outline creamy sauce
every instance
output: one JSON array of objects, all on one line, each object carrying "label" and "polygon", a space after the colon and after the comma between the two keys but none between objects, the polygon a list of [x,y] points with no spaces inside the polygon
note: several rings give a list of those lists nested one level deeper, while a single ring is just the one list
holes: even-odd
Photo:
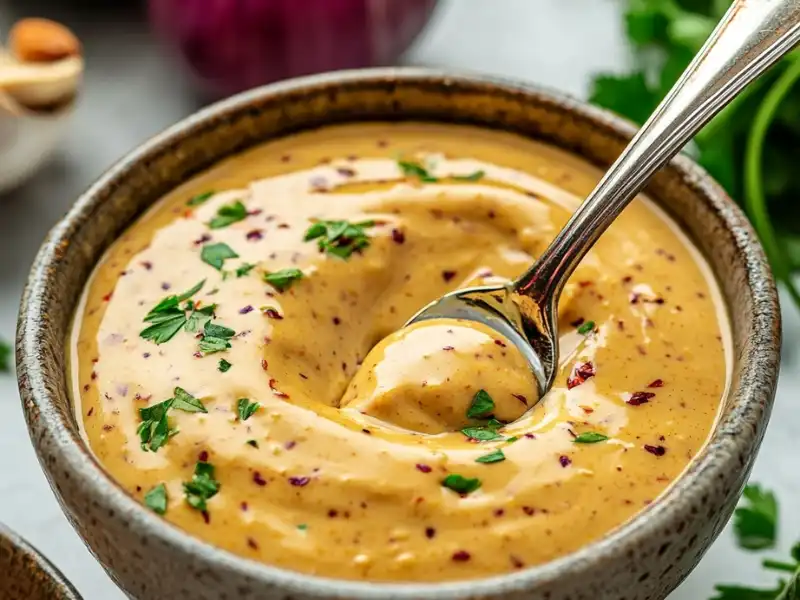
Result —
[{"label": "creamy sauce", "polygon": [[[561,365],[555,386],[532,411],[533,380],[520,353],[491,329],[459,321],[433,321],[394,333],[423,305],[458,286],[502,282],[520,273],[541,252],[596,181],[599,173],[571,156],[513,135],[464,127],[423,124],[363,124],[327,128],[272,142],[220,164],[167,196],[113,245],[93,275],[78,311],[69,350],[75,401],[89,444],[110,475],[135,497],[160,511],[166,491],[165,519],[197,536],[240,555],[295,570],[348,579],[430,581],[474,578],[540,564],[594,541],[639,512],[679,476],[708,439],[725,392],[727,323],[706,265],[673,224],[647,200],[636,200],[589,253],[569,282],[560,305]],[[195,309],[217,305],[159,345],[141,336],[146,316],[163,298],[190,290],[203,279],[205,284],[189,298]],[[305,241],[305,233],[320,220],[362,223],[367,245],[345,259],[317,249],[321,238]],[[174,397],[179,386],[208,412],[175,403],[166,415],[171,437],[140,443],[141,410]],[[201,259],[211,246],[223,243],[239,257],[216,258],[218,269]],[[212,494],[202,473],[191,483],[198,462],[213,465]],[[400,167],[398,157],[423,167],[435,182]],[[275,271],[299,268],[302,278],[275,280]],[[492,410],[476,410],[482,389],[493,400]],[[203,325],[208,321],[233,330],[215,337]],[[216,189],[203,203],[187,207],[189,198]],[[208,227],[223,214],[222,228]]]}]

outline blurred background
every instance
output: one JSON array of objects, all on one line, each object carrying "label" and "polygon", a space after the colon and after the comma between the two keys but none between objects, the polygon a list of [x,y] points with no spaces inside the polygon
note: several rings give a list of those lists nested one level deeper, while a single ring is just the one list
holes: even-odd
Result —
[{"label": "blurred background", "polygon": [[[13,56],[0,56],[0,287],[0,338],[12,341],[19,298],[33,256],[50,227],[102,171],[142,141],[213,100],[259,84],[312,72],[377,65],[415,65],[485,73],[537,83],[597,102],[641,123],[679,74],[730,2],[725,0],[260,0],[0,0],[0,36]],[[796,163],[800,122],[800,90],[791,87],[800,74],[797,51],[712,123],[688,149],[747,210],[765,245],[777,277],[783,282],[784,358],[776,411],[753,478],[775,491],[782,504],[780,550],[786,552],[800,534],[800,517],[788,509],[800,500],[800,479],[793,459],[795,431],[800,428],[800,414],[791,407],[800,385],[796,347],[800,330],[791,275],[800,262],[800,212],[794,207],[800,184]],[[22,418],[15,379],[9,374],[0,379],[0,519],[24,536],[52,560],[88,599],[123,599],[64,518],[35,459]],[[727,581],[770,585],[776,578],[761,571],[760,557],[736,548],[728,530],[671,600],[710,599],[714,584]],[[55,57],[34,57],[35,70],[14,60],[14,49],[35,47],[42,28],[19,32],[16,40],[7,38],[13,24],[24,17],[46,17],[67,25],[80,44]],[[15,77],[25,79],[26,88],[13,87]]]}]

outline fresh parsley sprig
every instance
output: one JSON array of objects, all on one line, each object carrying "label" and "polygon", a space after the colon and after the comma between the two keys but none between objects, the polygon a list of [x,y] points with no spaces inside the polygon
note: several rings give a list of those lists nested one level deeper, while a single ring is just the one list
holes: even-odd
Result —
[{"label": "fresh parsley sprig", "polygon": [[[202,280],[192,288],[179,295],[172,295],[164,298],[144,316],[143,321],[151,324],[140,332],[141,338],[160,344],[170,340],[182,329],[186,327],[191,315],[196,311],[194,303],[187,304],[184,308],[179,305],[188,300],[203,288],[206,280]],[[205,307],[204,311],[209,310]]]},{"label": "fresh parsley sprig", "polygon": [[215,470],[213,465],[207,462],[198,462],[195,467],[195,471],[191,480],[183,483],[183,487],[186,501],[191,507],[199,511],[203,512],[207,511],[207,501],[216,495],[221,487],[219,482],[215,478]]},{"label": "fresh parsley sprig", "polygon": [[207,410],[201,401],[182,388],[176,387],[173,392],[173,397],[157,404],[139,409],[141,422],[137,429],[142,449],[146,451],[156,452],[172,437],[177,434],[178,430],[170,427],[168,416],[170,409],[175,409],[190,413],[207,413]]},{"label": "fresh parsley sprig", "polygon": [[306,231],[304,237],[305,241],[317,240],[319,250],[343,259],[348,259],[353,253],[361,251],[369,246],[370,242],[365,229],[374,227],[375,223],[371,220],[353,223],[347,221],[329,220],[321,220],[313,223]]}]

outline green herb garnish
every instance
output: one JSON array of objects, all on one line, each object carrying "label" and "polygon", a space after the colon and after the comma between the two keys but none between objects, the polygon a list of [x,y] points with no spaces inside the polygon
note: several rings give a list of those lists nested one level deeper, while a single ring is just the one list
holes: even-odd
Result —
[{"label": "green herb garnish", "polygon": [[481,481],[477,478],[468,478],[458,474],[449,474],[441,481],[441,485],[460,494],[469,494],[481,487]]},{"label": "green herb garnish", "polygon": [[245,421],[251,417],[260,407],[259,402],[252,402],[247,398],[240,398],[237,402],[237,413],[240,421]]},{"label": "green herb garnish", "polygon": [[296,528],[300,531],[305,531],[308,529],[308,525],[306,524],[298,524]]},{"label": "green herb garnish", "polygon": [[11,372],[11,359],[13,355],[13,347],[8,343],[4,341],[0,340],[0,371],[5,372]]},{"label": "green herb garnish", "polygon": [[429,173],[429,171],[418,162],[410,161],[398,160],[398,166],[405,177],[416,178],[425,183],[434,183],[440,181],[436,177]]},{"label": "green herb garnish", "polygon": [[251,446],[257,449],[259,448],[259,446],[258,441],[254,439],[251,439],[246,442],[246,443]]},{"label": "green herb garnish", "polygon": [[199,331],[213,318],[216,305],[214,304],[203,307],[199,309],[195,308],[193,303],[187,303],[185,309],[190,310],[185,327],[185,331],[192,333]]},{"label": "green herb garnish", "polygon": [[310,226],[305,233],[304,240],[309,241],[316,239],[320,250],[337,257],[347,259],[355,252],[362,250],[370,245],[369,239],[364,230],[374,226],[374,221],[366,221],[355,223],[351,223],[347,221],[317,221]]},{"label": "green herb garnish", "polygon": [[139,333],[141,337],[157,344],[161,344],[169,340],[187,324],[186,309],[180,308],[180,303],[189,299],[203,287],[205,280],[203,280],[181,295],[172,295],[163,299],[145,315],[143,321],[151,324]]},{"label": "green herb garnish", "polygon": [[186,204],[189,206],[198,206],[205,203],[209,199],[216,193],[213,191],[208,191],[197,195],[191,198]]},{"label": "green herb garnish", "polygon": [[193,508],[200,511],[207,511],[207,501],[218,493],[220,487],[220,483],[214,479],[214,467],[210,463],[204,462],[197,462],[194,474],[191,481],[183,484],[184,491],[187,503]]},{"label": "green herb garnish", "polygon": [[227,327],[208,321],[205,325],[203,331],[203,336],[198,345],[200,352],[206,355],[226,350],[231,347],[230,340],[235,335],[235,331]]},{"label": "green herb garnish", "polygon": [[485,390],[481,389],[474,396],[466,414],[467,418],[475,419],[487,417],[492,414],[495,407],[495,403],[489,394]]},{"label": "green herb garnish", "polygon": [[256,267],[256,264],[249,263],[245,263],[235,270],[236,278],[240,278],[248,275],[251,270]]},{"label": "green herb garnish", "polygon": [[504,439],[502,435],[498,434],[495,430],[487,427],[475,426],[477,427],[467,427],[460,430],[468,438],[483,442],[488,441],[492,441]]},{"label": "green herb garnish", "polygon": [[606,441],[610,438],[600,433],[596,432],[585,432],[578,435],[573,439],[573,443],[586,444],[591,444]]},{"label": "green herb garnish", "polygon": [[139,435],[141,446],[144,451],[150,451],[155,452],[164,445],[171,436],[176,434],[177,430],[170,428],[167,414],[175,399],[171,398],[151,406],[139,409],[141,422],[137,429],[137,434]]},{"label": "green herb garnish", "polygon": [[276,289],[281,292],[287,289],[296,281],[302,279],[303,273],[300,269],[294,268],[286,268],[275,272],[265,273],[263,278],[265,282],[271,285]]},{"label": "green herb garnish", "polygon": [[453,175],[452,178],[459,181],[468,181],[472,182],[481,180],[485,176],[485,172],[483,170],[479,170],[472,173],[464,175]]},{"label": "green herb garnish", "polygon": [[492,452],[477,458],[475,462],[488,464],[498,462],[504,461],[506,458],[502,449],[497,449]]},{"label": "green herb garnish", "polygon": [[595,329],[595,321],[587,321],[582,324],[577,328],[577,332],[583,335],[587,334],[591,332]]},{"label": "green herb garnish", "polygon": [[214,244],[208,244],[204,245],[201,251],[201,260],[218,270],[222,270],[225,260],[238,257],[240,256],[225,243],[216,243]]},{"label": "green herb garnish", "polygon": [[168,497],[165,485],[162,483],[153,488],[144,495],[144,502],[146,506],[155,512],[160,515],[164,515],[167,509]]},{"label": "green herb garnish", "polygon": [[223,358],[219,360],[218,365],[218,370],[223,373],[228,371],[231,368],[232,364]]},{"label": "green herb garnish", "polygon": [[774,547],[776,541],[778,512],[777,502],[773,493],[762,489],[757,485],[748,485],[743,492],[744,505],[736,508],[734,515],[734,529],[740,546],[749,550],[760,550]]},{"label": "green herb garnish", "polygon": [[229,205],[225,205],[219,208],[216,216],[207,225],[212,229],[217,229],[224,228],[234,223],[244,220],[247,216],[247,210],[240,200],[238,200]]},{"label": "green herb garnish", "polygon": [[174,395],[172,408],[191,413],[199,412],[203,413],[207,413],[208,411],[199,399],[190,394],[180,387],[176,387],[174,390]]}]

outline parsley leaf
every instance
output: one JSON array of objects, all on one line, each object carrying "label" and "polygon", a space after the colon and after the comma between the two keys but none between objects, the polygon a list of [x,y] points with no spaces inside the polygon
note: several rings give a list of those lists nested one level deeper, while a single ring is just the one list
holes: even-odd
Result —
[{"label": "parsley leaf", "polygon": [[473,419],[487,417],[492,414],[495,407],[495,403],[489,394],[485,390],[481,389],[474,396],[466,414],[467,417]]},{"label": "parsley leaf", "polygon": [[198,206],[203,204],[216,193],[213,191],[208,191],[197,195],[191,198],[187,203],[188,206]]},{"label": "parsley leaf", "polygon": [[467,427],[460,430],[466,436],[471,439],[482,442],[487,441],[491,441],[504,439],[502,435],[498,434],[495,430],[485,427],[475,426],[477,427]]},{"label": "parsley leaf", "polygon": [[587,321],[580,325],[577,329],[577,333],[584,335],[592,332],[595,328],[595,321]]},{"label": "parsley leaf", "polygon": [[715,585],[715,594],[710,600],[793,600],[797,597],[785,597],[781,593],[786,585],[780,581],[774,589],[759,589],[735,585]]},{"label": "parsley leaf", "polygon": [[13,356],[13,349],[12,345],[4,341],[0,340],[0,371],[5,372],[10,372],[12,367],[11,366],[11,360]]},{"label": "parsley leaf", "polygon": [[492,452],[477,458],[475,462],[487,464],[492,463],[504,461],[506,458],[502,449],[497,449]]},{"label": "parsley leaf", "polygon": [[237,402],[237,413],[240,421],[245,421],[251,417],[260,407],[259,402],[252,402],[247,398],[240,398]]},{"label": "parsley leaf", "polygon": [[203,413],[207,413],[208,411],[199,399],[190,394],[180,387],[175,387],[172,408],[191,413],[199,412]]},{"label": "parsley leaf", "polygon": [[597,432],[585,432],[578,435],[573,439],[573,443],[586,444],[592,444],[609,440],[607,436]]},{"label": "parsley leaf", "polygon": [[144,502],[146,506],[155,512],[160,515],[164,515],[167,511],[168,497],[165,485],[162,483],[153,488],[144,495]]},{"label": "parsley leaf", "polygon": [[200,330],[213,318],[216,305],[214,304],[203,307],[199,309],[194,308],[194,304],[187,305],[187,310],[191,310],[186,322],[185,329],[187,332],[194,333]]},{"label": "parsley leaf", "polygon": [[194,474],[191,481],[182,483],[187,503],[193,508],[203,512],[207,510],[207,506],[206,501],[215,496],[218,492],[220,487],[220,483],[214,479],[214,467],[210,463],[204,462],[197,462]]},{"label": "parsley leaf", "polygon": [[231,345],[229,340],[235,335],[235,331],[224,326],[209,321],[204,325],[203,336],[198,345],[200,351],[205,355],[223,351],[229,349]]},{"label": "parsley leaf", "polygon": [[277,290],[281,292],[287,289],[295,282],[303,278],[303,273],[300,269],[294,268],[286,268],[275,272],[265,273],[263,278],[265,282],[270,284]]},{"label": "parsley leaf", "polygon": [[218,270],[222,270],[225,260],[238,257],[240,256],[225,243],[217,243],[215,244],[208,244],[204,245],[201,251],[201,260]]},{"label": "parsley leaf", "polygon": [[237,200],[231,204],[224,205],[218,209],[217,214],[207,225],[212,229],[217,229],[224,228],[234,223],[244,220],[247,216],[247,210],[241,201]]},{"label": "parsley leaf", "polygon": [[459,181],[467,181],[472,182],[481,180],[485,176],[485,172],[483,170],[479,170],[472,173],[464,175],[453,175],[452,178]]},{"label": "parsley leaf", "polygon": [[141,447],[145,451],[157,452],[168,440],[171,436],[177,434],[176,430],[170,428],[167,414],[175,399],[172,398],[148,407],[138,409],[142,421],[137,429],[137,433],[140,438]]},{"label": "parsley leaf", "polygon": [[317,240],[318,248],[322,251],[334,256],[345,259],[349,258],[354,252],[358,252],[369,246],[369,238],[366,234],[365,229],[375,226],[373,221],[366,221],[355,223],[351,223],[347,221],[317,221],[310,226],[305,233],[303,241]]},{"label": "parsley leaf", "polygon": [[427,169],[417,162],[411,161],[398,160],[398,166],[405,177],[418,179],[422,182],[429,183],[434,183],[440,181],[436,177],[429,173]]},{"label": "parsley leaf", "polygon": [[254,439],[251,439],[246,442],[246,443],[251,446],[257,449],[259,448],[259,446],[258,441]]},{"label": "parsley leaf", "polygon": [[257,266],[256,264],[248,263],[244,263],[234,271],[238,279],[247,275],[248,275],[251,270]]},{"label": "parsley leaf", "polygon": [[776,540],[778,511],[777,502],[773,493],[762,489],[756,484],[746,486],[743,494],[744,506],[737,507],[734,514],[734,529],[739,545],[743,548],[750,550],[760,550],[774,547]]},{"label": "parsley leaf", "polygon": [[219,360],[218,365],[218,370],[223,373],[228,371],[232,366],[232,364],[223,358]]},{"label": "parsley leaf", "polygon": [[441,485],[460,494],[468,494],[473,492],[481,487],[481,481],[477,478],[468,478],[458,474],[449,474],[441,481]]},{"label": "parsley leaf", "polygon": [[179,295],[172,295],[163,299],[145,315],[143,321],[151,324],[140,332],[140,337],[146,340],[152,341],[157,344],[161,344],[169,340],[187,324],[187,318],[184,310],[179,307],[180,303],[189,299],[203,287],[205,280],[203,280],[189,290]]}]

